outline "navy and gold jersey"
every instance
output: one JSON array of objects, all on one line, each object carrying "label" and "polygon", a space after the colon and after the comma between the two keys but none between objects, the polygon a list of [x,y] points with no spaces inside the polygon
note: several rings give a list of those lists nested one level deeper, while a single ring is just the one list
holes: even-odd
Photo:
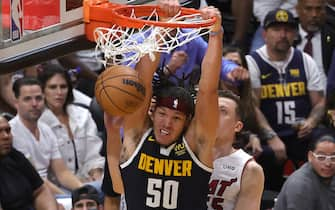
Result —
[{"label": "navy and gold jersey", "polygon": [[260,108],[271,126],[278,134],[279,136],[283,137],[296,134],[292,125],[296,118],[307,118],[311,110],[311,104],[307,88],[307,83],[302,53],[298,50],[294,49],[293,57],[285,68],[285,73],[281,74],[271,65],[262,59],[260,55],[255,51],[250,54],[256,62],[260,70],[261,92],[261,103]]},{"label": "navy and gold jersey", "polygon": [[208,189],[208,183],[212,170],[201,163],[190,149],[183,137],[179,138],[175,143],[167,147],[162,146],[156,141],[153,133],[150,128],[143,136],[136,150],[129,160],[121,165],[121,174],[123,179],[125,190],[125,197],[128,210],[160,209],[197,210],[201,210],[206,209],[206,204]]}]

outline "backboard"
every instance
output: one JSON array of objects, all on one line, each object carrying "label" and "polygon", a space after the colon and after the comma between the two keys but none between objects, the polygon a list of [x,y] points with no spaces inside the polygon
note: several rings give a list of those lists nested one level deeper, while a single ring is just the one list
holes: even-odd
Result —
[{"label": "backboard", "polygon": [[82,0],[0,0],[1,5],[0,12],[0,73],[7,72],[11,72],[27,66],[33,65],[49,59],[69,53],[73,50],[79,49],[89,43],[85,44],[84,27],[82,20]]},{"label": "backboard", "polygon": [[[94,47],[95,43],[90,42],[86,40],[83,18],[83,0],[0,0],[0,74],[15,71],[25,67],[33,65],[80,50]],[[154,4],[156,0],[110,0],[110,2],[122,4],[130,4],[134,5],[143,4]],[[181,5],[185,6],[190,4],[195,0],[181,0]]]}]

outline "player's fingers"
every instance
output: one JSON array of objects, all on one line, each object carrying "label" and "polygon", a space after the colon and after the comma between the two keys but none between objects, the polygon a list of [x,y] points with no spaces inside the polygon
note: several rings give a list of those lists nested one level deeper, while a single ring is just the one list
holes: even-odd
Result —
[{"label": "player's fingers", "polygon": [[159,0],[158,3],[158,4],[163,11],[165,12],[168,17],[170,17],[174,16],[178,13],[180,9],[180,5],[178,0]]},{"label": "player's fingers", "polygon": [[205,19],[209,19],[215,17],[216,17],[216,23],[213,25],[212,30],[213,32],[217,32],[221,30],[221,15],[220,11],[216,8],[212,6],[210,6],[205,8],[204,8],[200,10],[202,15],[202,18]]}]

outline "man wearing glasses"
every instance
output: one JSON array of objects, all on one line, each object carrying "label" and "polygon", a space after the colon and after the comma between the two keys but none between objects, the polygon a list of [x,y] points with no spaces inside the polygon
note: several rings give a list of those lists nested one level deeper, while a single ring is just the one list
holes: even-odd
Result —
[{"label": "man wearing glasses", "polygon": [[335,177],[334,179],[335,171],[335,135],[334,130],[324,132],[312,142],[310,149],[308,152],[308,162],[306,163],[299,169],[292,174],[285,183],[279,195],[274,210],[280,210],[288,209],[293,210],[331,210],[335,209]]}]

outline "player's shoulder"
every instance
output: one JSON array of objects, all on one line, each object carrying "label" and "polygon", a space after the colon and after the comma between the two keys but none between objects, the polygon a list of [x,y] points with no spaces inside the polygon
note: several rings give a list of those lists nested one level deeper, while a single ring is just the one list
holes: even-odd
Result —
[{"label": "player's shoulder", "polygon": [[246,195],[245,193],[249,194],[250,193],[255,196],[261,196],[259,195],[263,192],[264,186],[264,179],[265,181],[263,170],[261,166],[252,159],[252,160],[246,163],[242,176],[241,183],[241,190],[242,194]]},{"label": "player's shoulder", "polygon": [[248,161],[246,165],[245,166],[243,173],[243,177],[249,177],[254,179],[258,179],[259,180],[264,179],[264,174],[263,169],[257,162],[252,159],[253,160]]}]

